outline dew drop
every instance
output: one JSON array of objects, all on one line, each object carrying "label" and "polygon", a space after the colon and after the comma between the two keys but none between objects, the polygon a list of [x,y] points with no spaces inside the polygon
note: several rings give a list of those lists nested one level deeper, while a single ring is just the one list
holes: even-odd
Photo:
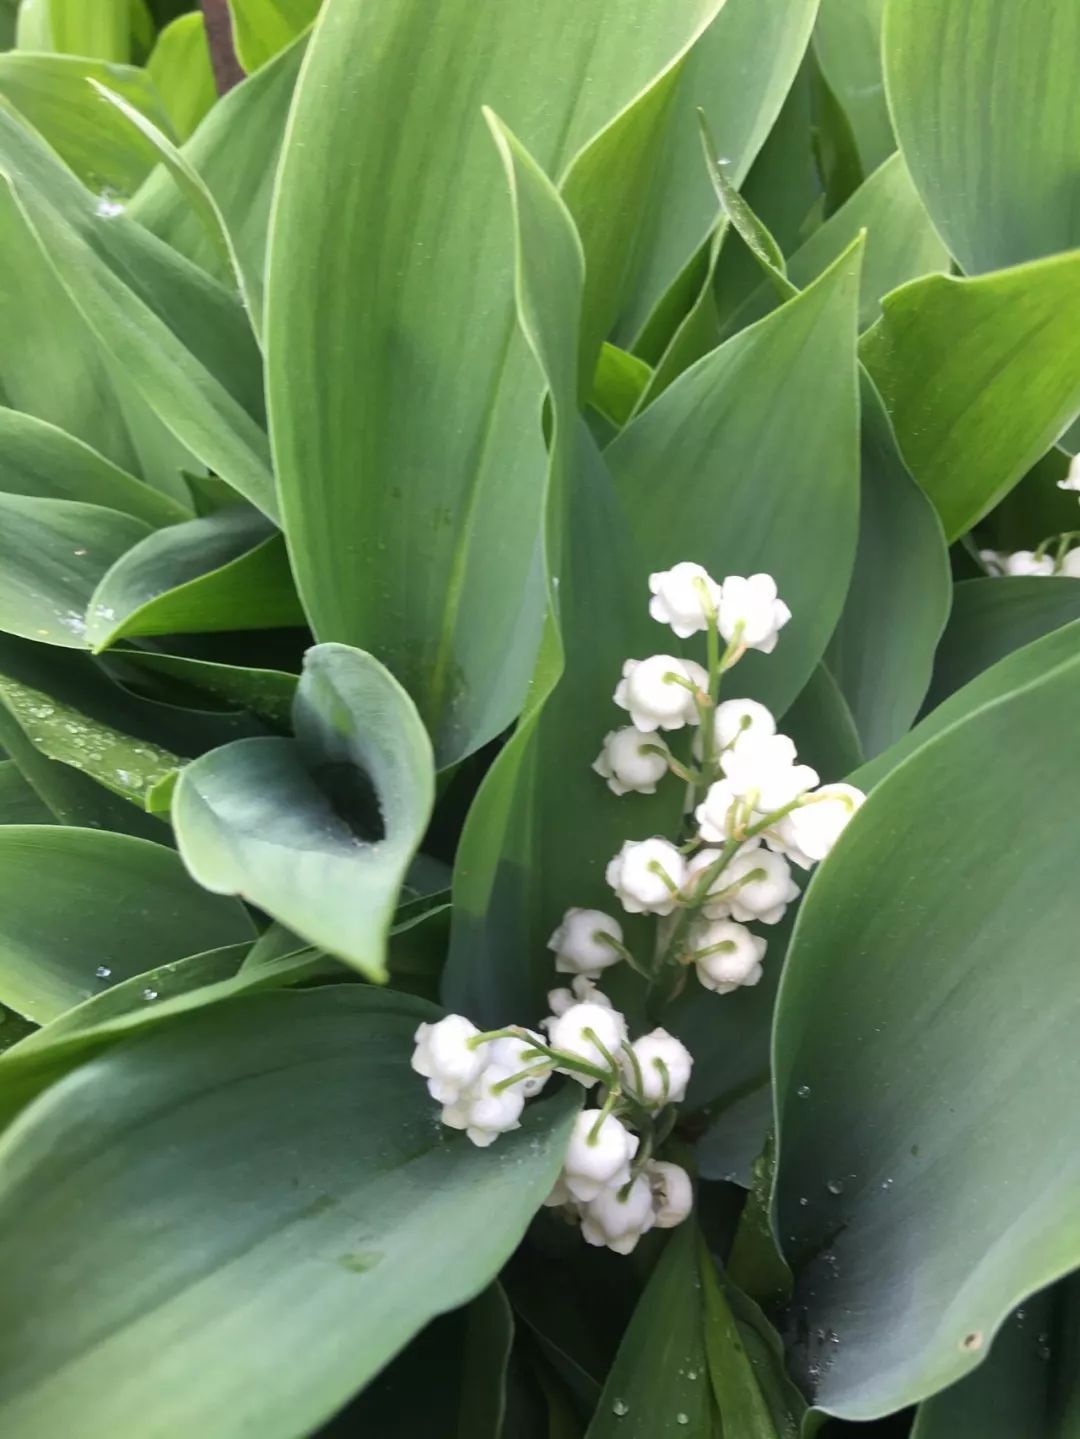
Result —
[{"label": "dew drop", "polygon": [[811,1093],[811,1087],[807,1084],[800,1084],[795,1091],[798,1098],[803,1099],[810,1097]]},{"label": "dew drop", "polygon": [[620,1398],[616,1398],[612,1404],[612,1411],[615,1416],[620,1418],[626,1416],[629,1412],[629,1406],[626,1401]]},{"label": "dew drop", "polygon": [[143,999],[149,1002],[156,1000],[158,997],[158,991],[148,987],[143,990],[142,995]]},{"label": "dew drop", "polygon": [[844,1186],[843,1181],[836,1179],[831,1179],[826,1182],[826,1187],[829,1193],[835,1196],[841,1195],[844,1191]]},{"label": "dew drop", "polygon": [[108,978],[112,972],[110,967],[103,965],[98,965],[95,971],[96,977],[103,979]]},{"label": "dew drop", "polygon": [[682,1426],[689,1425],[689,1415],[684,1412],[679,1412],[676,1416],[676,1423]]},{"label": "dew drop", "polygon": [[696,1370],[690,1369],[692,1370],[688,1370],[686,1376],[689,1381],[694,1381],[698,1378],[698,1374]]},{"label": "dew drop", "polygon": [[799,1200],[799,1204],[803,1207],[807,1207],[809,1203],[809,1199],[805,1196],[801,1196]]}]

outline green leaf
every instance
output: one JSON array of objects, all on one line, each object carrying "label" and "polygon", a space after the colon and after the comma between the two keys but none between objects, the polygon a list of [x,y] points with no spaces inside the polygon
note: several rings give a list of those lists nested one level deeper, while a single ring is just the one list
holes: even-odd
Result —
[{"label": "green leaf", "polygon": [[704,1309],[696,1256],[697,1232],[695,1224],[685,1223],[671,1234],[630,1321],[585,1439],[680,1439],[680,1435],[706,1439],[717,1434],[707,1368]]},{"label": "green leaf", "polygon": [[143,521],[118,512],[72,501],[0,494],[0,630],[45,643],[77,648],[87,648],[85,609],[102,575],[124,553],[150,533]]},{"label": "green leaf", "polygon": [[294,590],[283,538],[259,511],[233,505],[207,516],[157,531],[121,555],[101,579],[88,604],[86,640],[96,652],[106,648],[122,636],[197,633],[225,630],[262,629],[304,624],[304,617]]},{"label": "green leaf", "polygon": [[63,54],[91,57],[113,62],[125,62],[130,59],[132,0],[95,0],[91,5],[82,0],[35,0],[43,12],[41,23],[47,25],[51,40],[51,48]]},{"label": "green leaf", "polygon": [[153,526],[174,524],[189,518],[189,510],[119,468],[80,440],[42,419],[0,406],[0,493],[78,502],[124,513]]},{"label": "green leaf", "polygon": [[[181,854],[198,881],[214,893],[244,895],[311,943],[344,960],[375,980],[385,980],[385,942],[404,875],[425,831],[434,799],[434,774],[429,740],[407,695],[373,657],[341,645],[321,645],[308,651],[292,710],[296,740],[269,738],[240,741],[216,751],[183,770],[173,802],[173,819]],[[374,788],[378,809],[374,839],[364,786]]]},{"label": "green leaf", "polygon": [[200,11],[177,17],[161,30],[147,62],[147,73],[157,89],[176,135],[183,141],[188,139],[215,104],[217,96],[203,16]]},{"label": "green leaf", "polygon": [[863,754],[858,733],[850,709],[830,669],[821,662],[784,717],[784,730],[796,743],[800,762],[807,763],[819,772],[824,782],[840,779],[863,762]]},{"label": "green leaf", "polygon": [[0,761],[0,825],[49,824],[54,822],[52,814],[38,796],[28,781],[24,779],[17,765],[11,760]]},{"label": "green leaf", "polygon": [[995,1337],[990,1354],[972,1374],[921,1405],[911,1439],[1073,1439],[1080,1423],[1080,1392],[1075,1381],[1080,1354],[1080,1281],[1073,1277],[1033,1297],[1006,1320]]},{"label": "green leaf", "polygon": [[927,693],[936,647],[949,613],[952,591],[947,548],[936,513],[903,464],[879,396],[864,371],[862,389],[861,492],[859,539],[854,572],[844,609],[827,651],[827,662],[849,706],[865,754],[872,758],[906,734]]},{"label": "green leaf", "polygon": [[869,174],[896,148],[885,95],[881,58],[881,31],[885,0],[822,0],[815,24],[813,44],[814,52],[829,87],[849,119],[864,170]]},{"label": "green leaf", "polygon": [[[860,250],[857,242],[820,280],[775,313],[703,358],[669,387],[616,438],[605,454],[649,569],[662,569],[685,558],[698,560],[714,575],[768,571],[794,614],[773,656],[750,655],[739,665],[738,686],[782,712],[810,678],[841,611],[854,559],[857,522],[857,400],[854,346]],[[722,524],[704,522],[708,515],[723,516]]]},{"label": "green leaf", "polygon": [[136,110],[167,130],[170,123],[150,77],[142,69],[61,55],[32,55],[18,52],[0,55],[0,93],[35,127],[89,189],[108,197],[132,194],[154,166],[141,145],[133,143],[127,126],[103,108],[88,81],[105,82]]},{"label": "green leaf", "polygon": [[1080,109],[1072,62],[1080,42],[1080,14],[1073,6],[1038,0],[1033,7],[1010,0],[890,0],[884,15],[884,56],[889,98],[898,140],[932,218],[964,272],[977,274],[1080,246],[1076,154],[1080,139]]},{"label": "green leaf", "polygon": [[[414,1029],[436,1012],[420,1001],[353,985],[302,993],[253,996],[189,1016],[92,1060],[40,1098],[5,1135],[0,1205],[6,1300],[20,1311],[3,1317],[0,1423],[30,1439],[72,1428],[91,1439],[144,1429],[148,1412],[160,1439],[218,1430],[284,1439],[317,1429],[437,1313],[457,1307],[484,1289],[510,1254],[558,1172],[572,1119],[573,1094],[529,1105],[521,1128],[484,1152],[440,1126],[424,1085],[408,1067]],[[310,1344],[313,1313],[336,1342]],[[81,1223],[63,1220],[77,1196]],[[238,1353],[256,1356],[256,1369],[235,1363]]]},{"label": "green leaf", "polygon": [[127,836],[59,826],[13,825],[0,828],[0,1001],[39,1023],[45,1023],[111,984],[192,952],[253,937],[254,929],[241,904],[205,893],[188,877],[178,856],[162,846]]},{"label": "green leaf", "polygon": [[[1060,1001],[1072,981],[1080,906],[1069,849],[1060,842],[1080,803],[1080,774],[1072,761],[1080,672],[1075,646],[1071,658],[1024,689],[986,705],[921,748],[879,784],[814,879],[803,903],[780,991],[773,1039],[779,1136],[775,1221],[795,1271],[798,1366],[819,1410],[854,1421],[880,1416],[936,1392],[974,1367],[1004,1316],[1018,1301],[1080,1263],[1075,1207],[1080,1124],[1070,1100],[1079,1076],[1069,1008]],[[1023,852],[1039,859],[1032,865],[1001,835],[1000,815],[1023,816]],[[918,1253],[918,1284],[912,1284],[912,1254]]]},{"label": "green leaf", "polygon": [[[450,0],[437,8],[327,1],[313,34],[290,120],[273,217],[267,314],[267,385],[282,507],[299,589],[318,637],[363,645],[388,665],[415,698],[445,765],[502,731],[522,707],[541,631],[546,596],[536,556],[547,462],[539,420],[542,385],[515,321],[511,289],[512,246],[504,183],[479,114],[482,104],[510,118],[542,168],[554,176],[683,49],[717,0],[627,0],[617,10],[562,0],[531,8],[488,0]],[[402,553],[415,554],[416,535],[424,536],[419,564],[402,565]],[[588,85],[566,85],[564,76],[588,68]],[[379,64],[355,68],[356,54],[379,54]],[[388,125],[366,123],[376,113],[395,117]]]},{"label": "green leaf", "polygon": [[264,668],[243,667],[145,651],[125,652],[124,660],[139,669],[171,678],[211,695],[230,706],[243,708],[268,720],[274,728],[288,729],[298,680],[297,675]]},{"label": "green leaf", "polygon": [[649,366],[635,356],[606,342],[602,345],[594,377],[590,403],[617,427],[624,425],[630,417],[648,384],[652,373]]},{"label": "green leaf", "polygon": [[[949,256],[931,226],[900,155],[894,155],[878,168],[833,215],[791,255],[787,268],[788,278],[801,288],[812,282],[865,230],[865,256],[860,289],[859,325],[862,330],[879,318],[881,296],[905,282],[929,272],[947,270]],[[731,335],[774,308],[777,301],[775,289],[763,281],[731,314],[722,325],[722,335]]]},{"label": "green leaf", "polygon": [[1005,495],[1052,444],[1080,408],[1080,335],[1069,320],[1080,299],[1080,251],[972,279],[935,275],[911,282],[884,299],[882,318],[863,339],[862,356],[886,403],[905,462],[937,509],[950,541],[963,533]]},{"label": "green leaf", "polygon": [[[243,275],[253,324],[261,329],[269,211],[287,113],[306,42],[302,39],[251,78],[228,91],[183,150],[184,158],[205,183],[226,225],[239,269]],[[163,169],[153,174],[131,203],[127,213],[188,258],[227,281],[231,274],[169,173]]]},{"label": "green leaf", "polygon": [[1075,579],[1051,577],[1006,577],[965,581],[955,586],[952,614],[941,640],[926,706],[930,711],[966,684],[1012,652],[1080,618],[1080,586]]},{"label": "green leaf", "polygon": [[264,65],[285,48],[314,21],[320,7],[320,0],[228,0],[237,55],[243,68],[249,74]]}]

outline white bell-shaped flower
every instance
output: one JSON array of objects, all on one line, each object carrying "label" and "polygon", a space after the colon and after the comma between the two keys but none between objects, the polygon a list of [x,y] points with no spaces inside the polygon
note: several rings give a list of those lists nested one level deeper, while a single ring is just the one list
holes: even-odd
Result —
[{"label": "white bell-shaped flower", "polygon": [[777,847],[773,836],[789,859],[806,870],[826,857],[866,797],[862,791],[844,782],[823,786],[805,797],[803,803],[780,820],[765,837],[771,849]]},{"label": "white bell-shaped flower", "polygon": [[737,640],[743,646],[769,654],[775,649],[780,629],[792,618],[788,606],[778,598],[775,580],[767,574],[756,574],[749,577],[730,576],[723,579],[719,618],[719,631],[729,644]]},{"label": "white bell-shaped flower", "polygon": [[553,1016],[558,1016],[564,1013],[575,1004],[584,1003],[593,1003],[606,1008],[613,1008],[612,1002],[598,987],[594,980],[584,975],[576,975],[569,987],[559,987],[548,992],[547,997],[548,1006]]},{"label": "white bell-shaped flower", "polygon": [[479,1147],[489,1147],[501,1134],[520,1127],[520,1117],[526,1097],[519,1082],[500,1089],[499,1085],[513,1077],[517,1069],[489,1063],[475,1083],[453,1102],[443,1107],[442,1122],[452,1128],[464,1130],[471,1141]]},{"label": "white bell-shaped flower", "polygon": [[606,867],[606,879],[628,913],[671,914],[676,904],[678,891],[682,886],[686,873],[686,859],[670,841],[657,837],[641,841],[627,841]]},{"label": "white bell-shaped flower", "polygon": [[590,1245],[605,1246],[619,1254],[629,1254],[636,1246],[641,1236],[654,1226],[656,1220],[651,1187],[644,1174],[639,1174],[629,1187],[606,1188],[584,1207],[582,1213],[582,1235]]},{"label": "white bell-shaped flower", "polygon": [[701,565],[691,562],[681,562],[666,571],[650,574],[649,585],[652,595],[649,608],[652,618],[670,626],[678,637],[685,638],[708,628],[710,611],[715,617],[720,606],[721,588]]},{"label": "white bell-shaped flower", "polygon": [[708,917],[730,917],[743,922],[758,921],[771,926],[782,919],[789,903],[799,897],[799,888],[792,878],[785,856],[762,849],[751,852],[737,854],[723,873],[731,893],[726,899],[714,905],[706,904],[704,911]]},{"label": "white bell-shaped flower", "polygon": [[652,1197],[655,1225],[659,1228],[672,1228],[683,1222],[689,1216],[693,1206],[693,1187],[689,1174],[680,1166],[666,1161],[652,1160],[645,1165],[643,1172],[649,1184]]},{"label": "white bell-shaped flower", "polygon": [[796,748],[788,736],[776,734],[759,736],[747,735],[722,755],[720,761],[727,783],[735,794],[748,800],[761,814],[769,813],[785,806],[818,784],[819,776],[810,766],[795,764]]},{"label": "white bell-shaped flower", "polygon": [[1080,547],[1074,547],[1063,556],[1057,567],[1056,573],[1060,576],[1080,578]]},{"label": "white bell-shaped flower", "polygon": [[1054,574],[1054,560],[1048,553],[1039,555],[1029,550],[1021,550],[1003,556],[1001,561],[1005,576],[1045,577]]},{"label": "white bell-shaped flower", "polygon": [[572,1129],[561,1177],[565,1190],[575,1199],[584,1202],[590,1201],[610,1186],[620,1187],[629,1182],[630,1166],[639,1146],[639,1138],[626,1128],[617,1118],[598,1109],[588,1109],[579,1113]]},{"label": "white bell-shaped flower", "polygon": [[572,1211],[575,1215],[579,1212],[580,1206],[579,1202],[567,1187],[564,1174],[560,1173],[547,1197],[542,1201],[543,1207],[552,1208],[562,1208]]},{"label": "white bell-shaped flower", "polygon": [[660,780],[667,774],[670,752],[662,738],[655,734],[643,734],[637,727],[631,726],[607,733],[602,750],[592,765],[592,770],[605,779],[611,792],[619,796],[629,793],[654,794]]},{"label": "white bell-shaped flower", "polygon": [[[733,699],[721,702],[713,713],[714,750],[716,754],[749,736],[766,737],[776,733],[776,720],[765,705],[751,699]],[[692,747],[693,756],[700,760],[703,754],[701,730],[694,735]]]},{"label": "white bell-shaped flower", "polygon": [[979,553],[979,558],[991,576],[999,577],[1005,573],[1004,567],[1005,555],[992,549],[981,549]]},{"label": "white bell-shaped flower", "polygon": [[627,660],[623,667],[623,676],[614,693],[614,702],[628,711],[635,728],[644,733],[652,733],[658,729],[671,730],[698,723],[699,717],[693,691],[708,692],[708,676],[704,669],[695,662],[661,654],[642,660]]},{"label": "white bell-shaped flower", "polygon": [[[715,848],[700,849],[687,863],[687,876],[683,889],[684,901],[700,904],[703,897],[699,892],[699,887],[702,882],[701,876],[721,859],[723,851]],[[756,852],[761,847],[761,840],[757,838],[746,841],[711,882],[707,892],[707,896],[719,896],[728,889],[731,883],[729,876],[731,867],[739,856]],[[727,915],[728,911],[727,901],[718,899],[708,899],[702,908],[705,914]]]},{"label": "white bell-shaped flower", "polygon": [[411,1060],[411,1069],[427,1079],[429,1091],[433,1099],[442,1104],[451,1103],[478,1078],[487,1061],[483,1044],[473,1047],[470,1043],[480,1032],[465,1016],[452,1014],[433,1024],[421,1023],[414,1034],[415,1047]]},{"label": "white bell-shaped flower", "polygon": [[539,1094],[554,1070],[554,1063],[536,1052],[535,1045],[544,1042],[540,1035],[524,1029],[522,1037],[505,1036],[485,1043],[489,1066],[496,1066],[511,1074],[516,1074],[528,1071],[528,1078],[518,1081],[516,1086],[527,1099]]},{"label": "white bell-shaped flower", "polygon": [[549,939],[547,947],[555,953],[555,968],[557,972],[593,976],[620,961],[623,932],[617,920],[601,911],[582,908],[571,908],[566,911],[561,922]]},{"label": "white bell-shaped flower", "polygon": [[695,926],[691,934],[690,946],[698,979],[705,988],[722,995],[734,992],[737,988],[755,986],[763,976],[762,962],[767,948],[767,941],[731,919],[713,919]]},{"label": "white bell-shaped flower", "polygon": [[733,789],[727,780],[714,782],[706,792],[704,799],[695,809],[695,817],[698,822],[700,839],[712,843],[723,843],[735,835],[739,827],[752,813],[751,809]]},{"label": "white bell-shaped flower", "polygon": [[684,1100],[693,1065],[693,1058],[685,1046],[676,1038],[662,1028],[658,1028],[634,1041],[630,1048],[633,1053],[623,1056],[623,1071],[626,1082],[649,1108],[659,1109],[668,1103],[680,1103]]},{"label": "white bell-shaped flower", "polygon": [[[616,1059],[627,1036],[625,1016],[610,1007],[595,1002],[575,1004],[561,1014],[543,1021],[548,1033],[550,1047],[600,1069],[610,1069],[607,1054]],[[562,1071],[577,1079],[584,1087],[590,1087],[596,1079],[568,1068]]]},{"label": "white bell-shaped flower", "polygon": [[1057,482],[1057,488],[1068,491],[1080,491],[1080,453],[1072,456],[1066,478]]}]

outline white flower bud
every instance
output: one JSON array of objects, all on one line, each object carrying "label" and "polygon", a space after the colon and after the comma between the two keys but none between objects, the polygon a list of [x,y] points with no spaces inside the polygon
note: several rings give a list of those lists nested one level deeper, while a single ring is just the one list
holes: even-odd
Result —
[{"label": "white flower bud", "polygon": [[632,792],[647,794],[655,794],[658,782],[667,774],[670,755],[667,745],[657,734],[643,735],[638,728],[631,726],[607,733],[600,754],[592,765],[592,770],[605,779],[611,792],[619,796]]},{"label": "white flower bud", "polygon": [[623,676],[614,693],[614,703],[629,711],[634,727],[646,734],[658,729],[673,730],[698,722],[699,717],[693,693],[688,684],[703,692],[708,691],[708,676],[704,669],[694,662],[667,655],[656,655],[641,661],[627,660],[623,667]]},{"label": "white flower bud", "polygon": [[743,986],[749,987],[758,984],[763,974],[762,961],[767,948],[767,941],[731,919],[715,919],[696,926],[691,934],[691,945],[697,976],[702,986],[721,995],[730,993]]},{"label": "white flower bud", "polygon": [[590,1245],[605,1246],[620,1254],[630,1254],[643,1234],[656,1223],[652,1191],[648,1181],[643,1174],[637,1176],[625,1194],[622,1188],[611,1187],[603,1190],[585,1206],[582,1215],[582,1235]]},{"label": "white flower bud", "polygon": [[1065,554],[1058,565],[1056,573],[1061,576],[1080,578],[1080,547],[1074,547]]},{"label": "white flower bud", "polygon": [[704,906],[706,916],[720,918],[729,915],[736,920],[746,922],[756,920],[769,925],[777,923],[782,919],[788,903],[798,898],[799,889],[792,879],[788,863],[782,855],[760,849],[737,855],[723,873],[732,892],[726,900]]},{"label": "white flower bud", "polygon": [[464,1130],[471,1141],[479,1147],[488,1147],[501,1134],[520,1127],[520,1117],[526,1097],[519,1082],[497,1091],[496,1086],[515,1075],[515,1069],[489,1063],[475,1083],[452,1103],[445,1105],[442,1112],[442,1122],[449,1127]]},{"label": "white flower bud", "polygon": [[1044,577],[1054,574],[1054,560],[1049,554],[1037,555],[1029,550],[1021,550],[1001,557],[1004,574],[1010,576]]},{"label": "white flower bud", "polygon": [[568,1146],[561,1177],[564,1188],[573,1198],[583,1202],[592,1200],[609,1186],[620,1187],[628,1182],[630,1177],[630,1164],[638,1149],[639,1139],[611,1114],[603,1116],[600,1109],[583,1110],[576,1118]]},{"label": "white flower bud", "polygon": [[802,804],[779,821],[765,837],[771,848],[781,848],[791,861],[805,869],[825,858],[866,797],[863,792],[848,784],[839,783],[824,786],[805,797]]},{"label": "white flower bud", "polygon": [[789,737],[783,735],[759,736],[745,737],[721,755],[720,763],[729,786],[736,795],[748,799],[760,813],[769,813],[787,805],[818,783],[820,777],[810,766],[795,764],[796,749]]},{"label": "white flower bud", "polygon": [[1067,491],[1080,491],[1080,454],[1072,456],[1066,478],[1057,482],[1057,488]]},{"label": "white flower bud", "polygon": [[737,825],[753,815],[752,811],[745,805],[727,781],[718,781],[709,786],[703,801],[696,807],[695,814],[699,827],[699,835],[702,840],[715,843],[723,843],[732,837]]},{"label": "white flower bud", "polygon": [[689,1174],[680,1166],[669,1162],[654,1160],[646,1164],[643,1172],[648,1181],[652,1197],[655,1225],[659,1228],[672,1228],[683,1222],[690,1214],[693,1204],[693,1187]]},{"label": "white flower bud", "polygon": [[1004,565],[1005,555],[992,549],[981,549],[979,553],[979,558],[991,576],[998,577],[1004,574]]},{"label": "white flower bud", "polygon": [[[701,897],[698,893],[699,877],[721,859],[722,850],[714,848],[699,850],[689,861],[687,867],[687,877],[683,887],[683,899],[692,902],[700,902]],[[709,885],[708,895],[718,895],[727,889],[731,882],[729,875],[731,866],[740,855],[753,853],[760,848],[761,840],[757,838],[744,843],[729,860],[723,869]],[[726,901],[707,902],[703,908],[705,914],[727,915],[728,909]]]},{"label": "white flower bud", "polygon": [[643,841],[627,841],[606,867],[606,879],[628,912],[667,915],[675,908],[677,892],[686,877],[686,860],[674,845],[662,838],[653,838]]},{"label": "white flower bud", "polygon": [[[750,699],[734,699],[721,702],[713,713],[714,749],[717,754],[747,736],[766,737],[776,733],[776,721],[766,706]],[[699,761],[702,757],[702,737],[699,730],[693,738],[692,752]]]},{"label": "white flower bud", "polygon": [[[548,1031],[550,1047],[600,1069],[610,1068],[604,1051],[616,1058],[627,1034],[625,1017],[608,1006],[593,1002],[575,1004],[560,1015],[556,1015],[543,1022]],[[568,1068],[560,1071],[567,1073],[589,1088],[596,1081],[589,1076]]]},{"label": "white flower bud", "polygon": [[681,1042],[661,1027],[635,1040],[631,1047],[633,1058],[626,1054],[623,1059],[623,1074],[628,1085],[636,1092],[649,1108],[658,1109],[668,1103],[680,1103],[684,1100],[693,1065],[693,1057]]},{"label": "white flower bud", "polygon": [[662,623],[669,624],[676,635],[683,638],[707,629],[710,609],[715,616],[720,605],[721,588],[700,565],[690,562],[680,562],[667,571],[652,573],[648,579],[652,597],[649,608],[651,617]]},{"label": "white flower bud", "polygon": [[561,987],[548,991],[547,1000],[552,1016],[557,1017],[577,1003],[593,1003],[606,1008],[613,1008],[612,1002],[597,986],[594,980],[587,976],[577,974],[569,988]]},{"label": "white flower bud", "polygon": [[480,1033],[465,1016],[451,1014],[434,1024],[421,1023],[414,1034],[415,1047],[411,1060],[412,1069],[428,1080],[428,1089],[433,1099],[442,1104],[453,1103],[463,1091],[477,1079],[487,1062],[481,1045],[472,1048],[468,1042]]},{"label": "white flower bud", "polygon": [[530,1071],[529,1078],[518,1081],[515,1086],[526,1099],[539,1094],[554,1071],[554,1062],[535,1052],[535,1044],[544,1042],[541,1037],[526,1029],[522,1038],[507,1036],[486,1042],[483,1047],[486,1051],[488,1067],[497,1067],[510,1074],[517,1074],[526,1070]]},{"label": "white flower bud", "polygon": [[557,972],[593,976],[620,961],[621,955],[617,946],[622,944],[622,929],[617,920],[598,910],[579,908],[571,908],[566,911],[560,924],[549,939],[547,947],[556,953],[555,968]]},{"label": "white flower bud", "polygon": [[579,1212],[579,1203],[567,1187],[564,1176],[560,1174],[548,1196],[542,1201],[543,1207],[568,1209],[573,1211],[575,1215]]},{"label": "white flower bud", "polygon": [[777,596],[777,587],[772,577],[766,574],[756,574],[749,577],[730,576],[723,579],[719,618],[719,630],[729,644],[736,640],[746,647],[769,653],[775,648],[780,630],[792,616],[789,608]]}]

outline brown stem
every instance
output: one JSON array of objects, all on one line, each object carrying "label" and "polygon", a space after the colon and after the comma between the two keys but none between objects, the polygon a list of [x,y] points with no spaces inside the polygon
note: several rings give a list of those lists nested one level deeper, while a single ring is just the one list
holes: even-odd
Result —
[{"label": "brown stem", "polygon": [[200,0],[207,36],[212,67],[218,94],[222,96],[246,77],[238,59],[234,43],[231,17],[227,0]]}]

